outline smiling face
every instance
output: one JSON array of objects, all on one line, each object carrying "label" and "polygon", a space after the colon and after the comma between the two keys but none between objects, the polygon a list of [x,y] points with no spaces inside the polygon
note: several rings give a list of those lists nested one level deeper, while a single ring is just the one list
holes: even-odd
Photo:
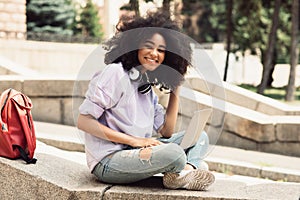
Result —
[{"label": "smiling face", "polygon": [[166,44],[165,40],[161,34],[156,33],[150,38],[145,40],[140,46],[138,52],[138,59],[140,63],[142,66],[141,72],[143,73],[147,71],[152,71],[156,69],[164,60],[165,56]]}]

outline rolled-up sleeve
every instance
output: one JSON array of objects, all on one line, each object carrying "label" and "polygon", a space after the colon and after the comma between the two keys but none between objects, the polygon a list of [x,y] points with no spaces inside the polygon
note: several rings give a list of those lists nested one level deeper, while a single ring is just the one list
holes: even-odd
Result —
[{"label": "rolled-up sleeve", "polygon": [[79,108],[79,113],[84,115],[89,114],[93,116],[94,118],[98,119],[102,115],[105,110],[110,108],[116,104],[118,100],[121,95],[119,90],[117,86],[120,77],[118,75],[118,69],[113,69],[117,67],[108,66],[109,68],[105,68],[101,73],[97,73],[92,79],[89,84],[88,89],[85,96],[85,99]]},{"label": "rolled-up sleeve", "polygon": [[156,132],[164,125],[165,121],[165,111],[162,105],[158,103],[158,98],[155,94],[154,101],[154,109],[155,113],[154,118],[154,127],[153,127]]}]

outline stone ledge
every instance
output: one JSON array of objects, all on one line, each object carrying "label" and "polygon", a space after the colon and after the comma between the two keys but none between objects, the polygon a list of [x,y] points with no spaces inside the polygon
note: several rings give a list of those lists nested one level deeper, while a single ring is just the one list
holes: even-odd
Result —
[{"label": "stone ledge", "polygon": [[26,165],[24,161],[20,160],[11,160],[0,157],[1,181],[5,182],[5,185],[1,185],[0,195],[2,199],[101,199],[105,190],[111,186],[109,185],[101,184],[92,176],[84,165],[74,161],[66,160],[67,158],[74,157],[74,160],[78,159],[78,155],[55,149],[38,142],[37,148],[35,156],[38,160],[35,165]]},{"label": "stone ledge", "polygon": [[[221,86],[204,80],[200,77],[195,72],[191,71],[187,76],[185,85],[193,89],[227,101],[228,102],[247,108],[253,110],[270,115],[300,115],[300,107],[292,106],[286,104],[264,96],[239,87],[234,85],[223,82]],[[219,95],[225,93],[225,95],[221,96]]]},{"label": "stone ledge", "polygon": [[[221,145],[228,145],[236,147],[246,147],[252,150],[261,150],[269,152],[300,156],[300,153],[295,146],[300,142],[299,132],[300,122],[300,115],[292,116],[293,115],[285,116],[268,115],[244,107],[209,96],[203,93],[182,87],[181,91],[180,106],[181,122],[177,124],[177,128],[182,130],[186,128],[189,119],[195,110],[211,107],[214,108],[213,118],[208,123],[211,134],[216,140],[220,137]],[[74,80],[63,77],[58,78],[50,77],[37,77],[13,76],[1,76],[0,87],[0,91],[6,89],[12,85],[18,88],[30,97],[34,105],[32,111],[34,120],[70,125],[74,125],[78,114],[78,108],[83,99],[84,92],[87,87],[88,81],[82,81],[77,85],[76,98],[72,98]],[[227,133],[231,134],[232,138],[237,141],[241,141],[241,143],[234,143],[228,140]],[[168,100],[166,95],[159,100],[164,106]],[[277,150],[282,148],[282,152]],[[275,144],[276,148],[271,147]],[[287,148],[290,144],[291,149]]]},{"label": "stone ledge", "polygon": [[255,178],[252,183],[247,183],[242,179],[246,177],[237,176],[232,180],[228,180],[226,176],[218,178],[217,174],[217,180],[210,188],[208,191],[198,191],[176,190],[161,189],[161,180],[158,178],[153,178],[144,182],[140,182],[127,186],[115,186],[106,191],[104,197],[105,200],[126,199],[130,199],[151,200],[155,199],[159,200],[178,199],[182,199],[197,200],[201,199],[206,200],[226,200],[253,199],[260,200],[271,199],[275,200],[288,199],[293,199],[298,200],[300,192],[297,192],[300,186],[299,184],[283,183],[276,183],[272,182],[268,183],[261,183]]},{"label": "stone ledge", "polygon": [[300,171],[298,170],[285,169],[281,168],[264,166],[261,165],[244,162],[225,159],[207,157],[206,160],[209,165],[211,170],[215,170],[216,171],[225,173],[230,175],[235,174],[246,176],[269,179],[277,181],[294,182],[300,183]]},{"label": "stone ledge", "polygon": [[[14,75],[30,76],[34,76],[38,75],[38,72],[29,68],[25,67],[10,60],[5,57],[4,57],[0,55],[0,69],[2,73],[0,73],[1,75],[1,80],[3,76],[4,75],[10,75],[7,77],[14,77]],[[12,78],[11,80],[13,80]]]},{"label": "stone ledge", "polygon": [[49,145],[56,147],[60,149],[71,151],[84,152],[84,138],[76,127],[57,124],[54,124],[42,122],[38,122],[34,121],[35,126],[36,134],[37,139]]},{"label": "stone ledge", "polygon": [[[218,146],[212,146],[210,153],[205,159],[208,163],[211,170],[224,173],[232,173],[247,176],[265,178],[273,180],[280,180],[300,183],[300,158],[291,157],[245,150],[234,148]],[[49,145],[62,149],[70,151],[84,151],[83,136],[77,128],[73,127],[39,122],[35,122],[38,139]]]},{"label": "stone ledge", "polygon": [[22,160],[12,160],[0,158],[1,181],[6,183],[1,185],[0,196],[4,199],[96,199],[102,199],[107,200],[114,199],[137,199],[150,200],[155,199],[159,200],[174,199],[212,199],[216,200],[235,199],[298,199],[300,195],[299,188],[300,184],[294,183],[284,183],[261,179],[239,176],[231,176],[215,173],[216,178],[216,182],[206,191],[169,190],[162,187],[162,178],[159,176],[155,176],[149,179],[132,184],[126,185],[112,185],[104,184],[96,180],[88,171],[87,167],[83,165],[84,159],[80,153],[63,151],[38,142],[35,156],[38,160],[37,165],[26,165]]},{"label": "stone ledge", "polygon": [[[216,113],[218,116],[208,122],[211,126],[215,127],[224,125],[223,132],[225,131],[230,132],[240,137],[241,136],[249,139],[262,145],[267,142],[274,142],[278,141],[283,142],[283,138],[284,139],[287,139],[285,129],[289,130],[289,135],[292,135],[292,139],[289,139],[284,142],[289,142],[289,140],[293,140],[293,142],[299,143],[299,139],[300,121],[300,116],[276,116],[268,115],[242,107],[231,103],[223,102],[221,100],[193,90],[183,87],[180,94],[181,98],[181,103],[184,105],[189,105],[182,110],[182,114],[186,116],[191,117],[194,110],[210,107],[217,111]],[[281,126],[276,129],[277,124]],[[284,129],[280,128],[284,125]],[[223,115],[225,117],[219,117]]]}]

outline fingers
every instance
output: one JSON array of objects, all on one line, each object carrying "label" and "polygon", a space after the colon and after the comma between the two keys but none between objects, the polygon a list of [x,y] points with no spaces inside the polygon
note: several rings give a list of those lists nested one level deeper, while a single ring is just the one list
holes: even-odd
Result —
[{"label": "fingers", "polygon": [[158,146],[159,145],[163,144],[163,143],[155,139],[151,139],[153,138],[149,139],[148,140],[145,145],[144,147]]},{"label": "fingers", "polygon": [[163,143],[154,138],[135,138],[135,141],[132,146],[135,147],[139,147],[144,148],[148,147],[157,146],[163,144]]}]

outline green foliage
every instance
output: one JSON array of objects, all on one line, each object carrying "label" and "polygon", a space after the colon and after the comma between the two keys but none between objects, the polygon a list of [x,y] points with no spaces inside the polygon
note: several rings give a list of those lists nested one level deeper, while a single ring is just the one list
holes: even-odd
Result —
[{"label": "green foliage", "polygon": [[[203,20],[208,21],[207,25],[210,24],[210,26],[205,26],[204,25],[203,30],[207,29],[211,31],[207,33],[203,31],[203,32],[202,36],[205,38],[206,42],[218,42],[218,40],[223,40],[225,36],[226,26],[226,4],[225,0],[218,0],[213,4],[211,4],[211,1],[203,1],[204,6],[206,11],[205,15],[203,16]],[[219,33],[216,37],[215,33]]]},{"label": "green foliage", "polygon": [[290,54],[291,34],[291,1],[286,1],[282,2],[281,12],[279,14],[279,18],[280,22],[279,23],[279,27],[277,32],[277,36],[278,40],[276,45],[277,57],[276,63],[290,63]]},{"label": "green foliage", "polygon": [[267,31],[269,28],[271,21],[262,8],[262,4],[260,0],[254,0],[250,1],[236,1],[234,6],[235,14],[233,19],[235,30],[233,36],[236,49],[233,51],[238,51],[239,50],[243,52],[248,49],[252,52],[255,52],[257,48],[265,50],[268,37]]},{"label": "green foliage", "polygon": [[99,23],[100,19],[98,15],[98,11],[96,6],[95,5],[92,1],[93,0],[87,0],[86,5],[80,9],[79,19],[76,23],[76,27],[74,27],[74,30],[76,34],[81,34],[85,36],[89,36],[93,37],[102,38],[103,36],[102,25]]},{"label": "green foliage", "polygon": [[[226,11],[225,0],[216,0],[212,2],[208,0],[182,0],[183,6],[182,10],[182,14],[185,18],[184,22],[183,27],[187,34],[198,42],[202,43],[213,42],[217,42],[221,41],[225,37],[226,23]],[[196,23],[197,27],[191,27],[192,23],[191,21],[196,18]]]},{"label": "green foliage", "polygon": [[[274,9],[274,1],[264,0],[252,0],[250,1],[233,1],[234,4],[232,16],[233,25],[234,29],[233,34],[233,52],[250,50],[254,54],[260,51],[262,58],[266,49],[270,30],[272,22],[272,16]],[[183,27],[189,36],[201,43],[212,42],[224,42],[226,34],[226,28],[227,24],[226,17],[226,0],[217,0],[213,1],[205,0],[183,0],[183,5],[182,14],[185,19]],[[277,32],[275,63],[289,63],[290,56],[289,56],[291,22],[291,0],[282,1],[279,17],[279,26]],[[193,25],[192,24],[189,19],[197,17],[197,27],[189,28]],[[195,31],[196,28],[200,30]]]},{"label": "green foliage", "polygon": [[[232,51],[243,51],[249,50],[253,53],[256,53],[259,48],[263,58],[265,50],[266,51],[269,33],[271,27],[272,21],[272,15],[274,11],[274,1],[269,1],[253,0],[251,1],[235,1],[234,8],[234,25],[235,29],[233,37],[234,37],[235,49]],[[275,63],[289,63],[289,48],[291,40],[290,34],[291,26],[291,15],[290,11],[291,7],[291,0],[283,1],[282,2],[279,15],[279,26],[277,32],[277,36],[275,58]]]},{"label": "green foliage", "polygon": [[[266,89],[263,95],[280,101],[285,101],[285,95],[286,91],[285,87],[272,87],[270,88],[266,88]],[[257,88],[252,85],[244,84],[240,85],[239,86],[245,89],[249,90],[253,92],[256,92],[257,90]],[[300,87],[297,87],[295,93],[295,103],[299,104],[300,98]]]},{"label": "green foliage", "polygon": [[56,33],[63,34],[72,35],[73,33],[71,26],[73,23],[76,11],[72,4],[70,0],[31,0],[27,2],[26,10],[27,16],[27,31],[40,32]]}]

